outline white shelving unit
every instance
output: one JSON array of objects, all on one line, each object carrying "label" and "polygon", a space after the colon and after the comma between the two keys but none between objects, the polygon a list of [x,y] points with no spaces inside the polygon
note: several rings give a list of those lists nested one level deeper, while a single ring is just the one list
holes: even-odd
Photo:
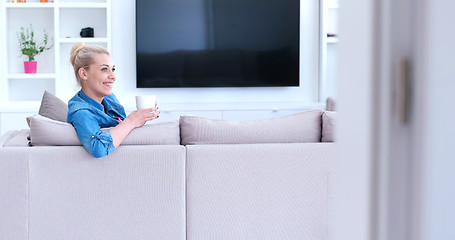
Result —
[{"label": "white shelving unit", "polygon": [[[111,51],[111,0],[57,0],[41,3],[37,0],[29,0],[25,3],[12,3],[12,0],[0,0],[0,54],[0,111],[16,108],[19,113],[25,107],[24,111],[29,111],[31,106],[38,106],[44,90],[51,92],[63,100],[67,100],[73,96],[76,90],[76,82],[71,64],[69,62],[69,52],[75,42],[84,42],[101,45]],[[26,59],[25,55],[20,57],[20,52],[17,34],[21,27],[29,27],[32,23],[37,43],[41,42],[43,38],[43,28],[49,34],[49,38],[53,40],[53,48],[38,55],[35,59],[38,63],[37,74],[24,74],[23,63]],[[87,27],[94,27],[94,38],[81,38],[79,34],[81,29]]]},{"label": "white shelving unit", "polygon": [[[338,9],[339,7],[338,0],[326,0],[328,1],[326,5],[326,23],[327,21],[326,28],[326,33],[329,34],[337,34],[338,32]],[[337,37],[327,37],[327,43],[335,43],[339,42]]]},{"label": "white shelving unit", "polygon": [[338,42],[338,37],[328,37],[328,34],[338,34],[338,6],[339,8],[338,0],[320,0],[320,67],[319,71],[320,79],[319,87],[320,91],[319,95],[320,97],[319,101],[324,101],[328,97],[335,97],[336,89],[336,69],[333,67],[337,65],[336,60],[337,49],[336,46]]}]

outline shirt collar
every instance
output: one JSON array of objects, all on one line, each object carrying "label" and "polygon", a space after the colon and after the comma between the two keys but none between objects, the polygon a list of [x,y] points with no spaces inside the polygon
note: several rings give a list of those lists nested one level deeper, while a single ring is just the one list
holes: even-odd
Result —
[{"label": "shirt collar", "polygon": [[81,98],[92,106],[96,108],[101,111],[104,111],[104,106],[91,98],[84,93],[80,90],[78,95],[79,95],[80,99]]}]

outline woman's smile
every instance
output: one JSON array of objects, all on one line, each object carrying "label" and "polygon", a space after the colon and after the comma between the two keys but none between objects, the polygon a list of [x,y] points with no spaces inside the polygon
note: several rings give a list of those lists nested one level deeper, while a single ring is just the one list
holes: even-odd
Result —
[{"label": "woman's smile", "polygon": [[103,82],[104,85],[110,88],[112,88],[112,87],[114,83],[115,82],[112,81],[108,82]]}]

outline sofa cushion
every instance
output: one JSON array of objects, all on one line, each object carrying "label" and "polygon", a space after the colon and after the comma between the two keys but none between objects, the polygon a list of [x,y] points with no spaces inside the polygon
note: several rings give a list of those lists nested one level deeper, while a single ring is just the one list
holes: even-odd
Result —
[{"label": "sofa cushion", "polygon": [[[71,124],[50,119],[37,114],[31,118],[30,125],[30,132],[31,144],[37,146],[77,146],[82,145],[74,128]],[[135,129],[123,140],[122,145],[179,145],[180,143],[178,121],[174,121],[172,122],[165,122],[146,125]],[[104,132],[110,129],[102,129]]]},{"label": "sofa cushion", "polygon": [[334,133],[336,125],[337,112],[331,111],[324,111],[322,115],[322,134],[321,141],[324,142],[334,142],[335,138],[335,133]]},{"label": "sofa cushion", "polygon": [[74,128],[71,124],[64,122],[55,120],[36,114],[30,118],[30,132],[31,144],[37,146],[61,146],[82,145],[78,138],[77,134]]},{"label": "sofa cushion", "polygon": [[335,99],[331,97],[328,97],[326,100],[326,110],[329,111],[335,111],[337,110],[336,103]]},{"label": "sofa cushion", "polygon": [[132,130],[122,143],[122,145],[180,145],[180,132],[179,125],[178,121],[169,121],[167,122],[163,122],[148,124],[142,127]]},{"label": "sofa cushion", "polygon": [[180,116],[181,143],[184,145],[205,144],[241,144],[264,143],[292,143],[315,142],[319,142],[321,138],[321,119],[322,109],[315,109],[300,113],[276,118],[253,120],[239,122],[220,120],[216,120],[194,116]]},{"label": "sofa cushion", "polygon": [[55,120],[63,122],[66,122],[67,120],[68,107],[66,103],[65,103],[57,97],[50,93],[46,91],[45,91],[42,98],[41,104],[39,110],[39,114],[42,116]]}]

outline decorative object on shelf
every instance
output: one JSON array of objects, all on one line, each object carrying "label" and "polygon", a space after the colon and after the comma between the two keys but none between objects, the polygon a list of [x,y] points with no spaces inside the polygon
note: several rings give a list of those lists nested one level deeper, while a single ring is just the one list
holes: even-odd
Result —
[{"label": "decorative object on shelf", "polygon": [[80,36],[84,38],[84,37],[88,37],[93,38],[94,36],[94,29],[90,27],[86,27],[86,28],[81,29]]},{"label": "decorative object on shelf", "polygon": [[23,26],[18,34],[17,33],[21,52],[21,54],[28,57],[28,61],[24,61],[24,69],[25,73],[36,73],[36,68],[37,64],[35,60],[35,56],[41,54],[44,50],[48,50],[52,48],[53,44],[51,42],[49,48],[48,45],[49,41],[48,37],[48,33],[44,29],[44,38],[43,43],[37,44],[34,38],[34,33],[32,25],[30,23],[30,28],[25,29]]},{"label": "decorative object on shelf", "polygon": [[24,3],[26,3],[26,0],[13,0],[13,2]]},{"label": "decorative object on shelf", "polygon": [[37,62],[35,61],[24,61],[24,72],[27,73],[36,73],[37,66]]},{"label": "decorative object on shelf", "polygon": [[47,3],[49,1],[47,0],[40,0],[41,3]]}]

